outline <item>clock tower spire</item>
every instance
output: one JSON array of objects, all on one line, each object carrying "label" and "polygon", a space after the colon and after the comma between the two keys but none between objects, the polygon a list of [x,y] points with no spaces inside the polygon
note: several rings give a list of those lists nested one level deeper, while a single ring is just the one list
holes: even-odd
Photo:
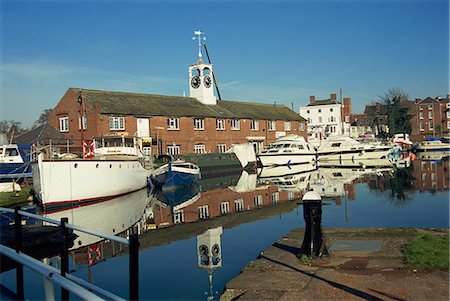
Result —
[{"label": "clock tower spire", "polygon": [[198,58],[196,63],[189,66],[189,74],[190,96],[195,98],[204,104],[211,105],[217,105],[217,100],[214,94],[212,79],[213,68],[211,64],[207,64],[203,61],[202,56],[201,45],[202,47],[201,41],[207,38],[201,36],[205,34],[199,30],[194,31],[194,35],[193,40],[198,40]]}]

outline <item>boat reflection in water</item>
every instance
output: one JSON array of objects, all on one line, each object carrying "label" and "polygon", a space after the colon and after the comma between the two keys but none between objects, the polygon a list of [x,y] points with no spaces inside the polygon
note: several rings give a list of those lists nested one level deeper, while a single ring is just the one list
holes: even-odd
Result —
[{"label": "boat reflection in water", "polygon": [[[153,198],[147,195],[147,189],[143,189],[133,193],[107,201],[100,203],[56,212],[48,213],[43,212],[42,215],[50,219],[59,220],[64,217],[68,218],[68,223],[85,228],[91,229],[105,234],[114,235],[128,236],[130,228],[137,223],[139,233],[146,229],[146,220],[152,216],[151,205]],[[78,231],[73,232],[79,236],[75,239],[73,247],[70,250],[76,264],[87,264],[92,265],[108,257],[114,256],[122,252],[125,246],[111,241],[105,240],[99,237]]]},{"label": "boat reflection in water", "polygon": [[[297,218],[288,217],[298,208],[297,204],[309,190],[319,194],[323,200],[333,199],[337,210],[347,200],[356,200],[385,208],[387,216],[392,216],[393,207],[387,201],[376,204],[372,200],[392,198],[389,193],[375,198],[366,195],[366,191],[387,192],[390,188],[398,196],[408,195],[418,189],[425,191],[449,191],[449,171],[447,162],[415,160],[405,168],[399,168],[390,160],[369,160],[363,165],[357,160],[326,161],[320,162],[318,167],[305,165],[264,168],[259,170],[257,175],[241,172],[230,174],[224,172],[222,177],[202,179],[195,184],[168,191],[155,191],[150,198],[145,190],[103,203],[43,215],[58,220],[63,217],[69,217],[69,223],[111,234],[127,235],[129,229],[133,224],[138,223],[140,250],[140,273],[155,283],[155,289],[141,291],[144,299],[197,299],[206,292],[208,300],[218,299],[215,290],[222,291],[225,285],[246,263],[240,262],[237,258],[247,261],[256,257],[262,249],[253,246],[266,239],[259,247],[269,244],[294,227],[299,227]],[[117,261],[105,259],[119,255],[127,255],[126,248],[109,241],[102,241],[98,238],[77,233],[78,237],[72,250],[75,265],[70,268],[81,269],[99,263],[106,268],[95,270],[96,278],[105,277],[109,280],[109,275],[101,275],[100,270],[114,271]],[[171,287],[182,287],[187,290],[181,294],[156,288],[167,284]],[[252,242],[242,243],[249,228],[256,229],[252,234]],[[227,244],[234,239],[241,239],[234,244],[245,245],[245,252]],[[245,224],[257,223],[263,221],[256,227],[240,227]],[[188,276],[174,275],[182,269]],[[362,183],[368,187],[361,190],[356,187]],[[162,272],[153,278],[156,268]],[[207,270],[199,273],[196,267]],[[186,284],[186,277],[190,277],[189,285]],[[173,253],[178,255],[180,251],[184,254],[170,257]],[[227,252],[222,254],[224,247]]]}]

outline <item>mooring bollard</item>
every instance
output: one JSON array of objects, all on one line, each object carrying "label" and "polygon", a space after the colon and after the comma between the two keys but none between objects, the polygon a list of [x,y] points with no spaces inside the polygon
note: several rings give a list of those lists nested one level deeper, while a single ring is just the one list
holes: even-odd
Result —
[{"label": "mooring bollard", "polygon": [[323,235],[321,226],[322,206],[322,201],[321,197],[318,193],[313,191],[309,191],[304,195],[302,199],[303,203],[303,214],[305,222],[305,230],[304,237],[300,253],[297,255],[300,259],[303,255],[313,258],[320,257],[324,255],[329,255],[328,251],[326,247],[325,238]]}]

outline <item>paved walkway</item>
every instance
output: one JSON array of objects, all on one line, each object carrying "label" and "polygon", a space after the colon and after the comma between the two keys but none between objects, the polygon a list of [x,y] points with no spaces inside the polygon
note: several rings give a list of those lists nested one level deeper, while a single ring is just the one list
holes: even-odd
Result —
[{"label": "paved walkway", "polygon": [[[324,231],[328,248],[336,242],[334,250],[330,250],[330,256],[316,260],[309,264],[304,264],[295,256],[299,253],[301,243],[303,239],[303,229],[296,229],[275,243],[265,251],[261,253],[255,261],[249,263],[238,276],[227,283],[226,288],[220,299],[224,301],[233,300],[449,300],[449,273],[440,271],[428,272],[411,271],[404,266],[401,248],[417,231],[425,231],[437,235],[448,233],[448,229],[430,229],[426,230],[404,229],[328,229]],[[379,248],[373,248],[373,243],[380,241]],[[344,242],[350,243],[346,249]]]}]

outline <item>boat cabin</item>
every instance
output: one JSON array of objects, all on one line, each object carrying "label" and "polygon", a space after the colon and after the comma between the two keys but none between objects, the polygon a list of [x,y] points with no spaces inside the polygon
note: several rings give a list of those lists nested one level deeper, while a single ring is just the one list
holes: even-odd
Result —
[{"label": "boat cabin", "polygon": [[0,163],[24,163],[24,161],[20,153],[18,145],[14,144],[8,144],[10,145],[5,145],[1,146],[0,151]]}]

